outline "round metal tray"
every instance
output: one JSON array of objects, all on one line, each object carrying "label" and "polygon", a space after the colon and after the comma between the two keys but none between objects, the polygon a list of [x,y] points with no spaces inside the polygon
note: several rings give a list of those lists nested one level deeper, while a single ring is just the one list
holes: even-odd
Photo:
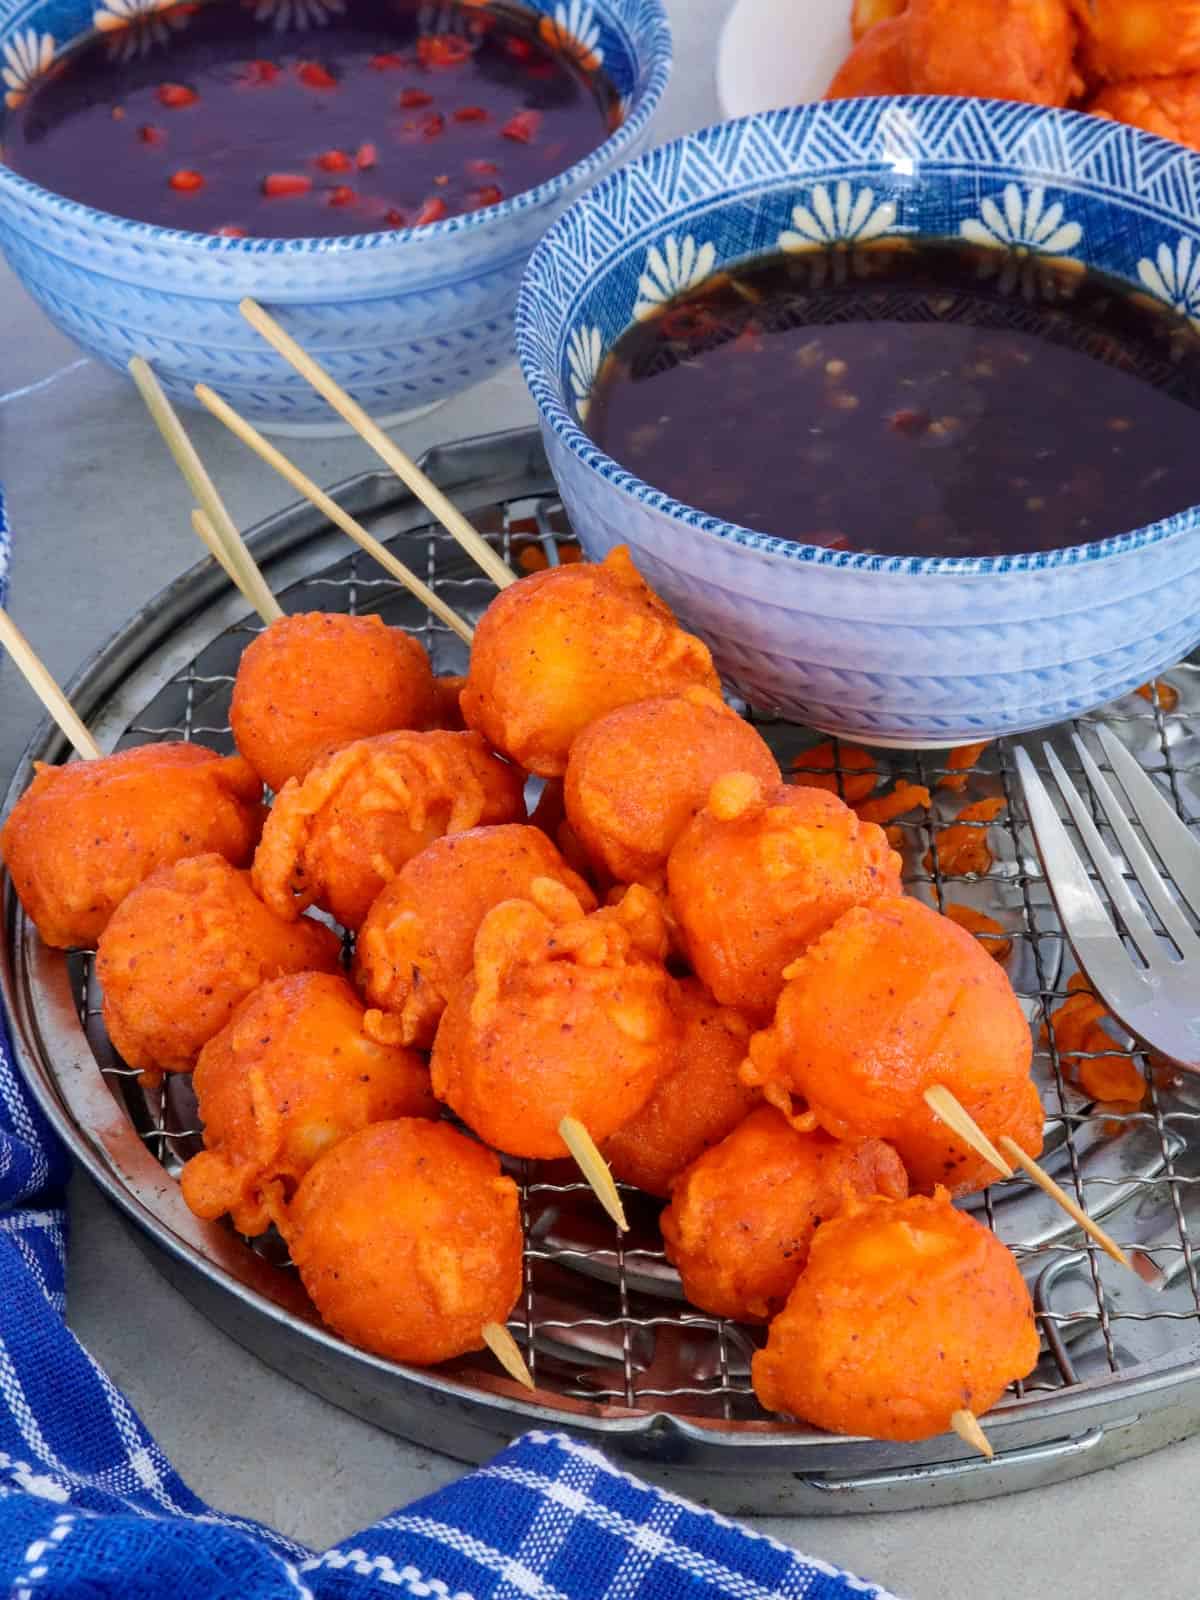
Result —
[{"label": "round metal tray", "polygon": [[[689,1308],[661,1249],[653,1206],[630,1193],[632,1232],[620,1240],[569,1167],[515,1162],[527,1233],[525,1291],[510,1323],[538,1380],[533,1398],[498,1374],[488,1357],[464,1359],[433,1371],[410,1370],[351,1348],[319,1325],[277,1240],[250,1242],[188,1213],[176,1183],[181,1164],[199,1145],[189,1080],[172,1077],[165,1092],[147,1094],[113,1053],[101,1027],[89,953],[66,956],[41,946],[5,881],[3,987],[23,1071],[71,1153],[120,1210],[171,1281],[233,1338],[296,1381],[380,1426],[466,1460],[479,1460],[527,1427],[567,1428],[674,1487],[731,1513],[841,1512],[927,1505],[1026,1488],[1112,1464],[1188,1434],[1200,1421],[1200,1293],[1192,1242],[1200,1164],[1191,1138],[1200,1115],[1200,1085],[1153,1072],[1147,1100],[1125,1113],[1088,1103],[1064,1074],[1051,1041],[1039,1042],[1035,1066],[1047,1111],[1047,1165],[1133,1253],[1141,1277],[1122,1272],[1073,1233],[1069,1221],[1023,1179],[995,1186],[972,1205],[1014,1249],[1035,1295],[1045,1342],[1041,1363],[987,1418],[998,1459],[985,1465],[953,1436],[908,1446],[834,1437],[763,1414],[750,1390],[749,1361],[759,1334]],[[902,824],[907,889],[933,903],[965,902],[994,916],[1013,939],[1006,966],[1037,1035],[1073,971],[1025,824],[1008,747],[986,750],[961,793],[937,788],[939,758],[893,751],[879,758],[893,774],[934,787],[932,816]],[[178,736],[229,749],[228,700],[238,656],[258,624],[210,561],[173,583],[94,657],[70,691],[104,748]],[[372,610],[420,635],[441,672],[465,666],[464,647],[303,505],[262,523],[250,540],[286,610]],[[553,561],[568,530],[536,434],[517,431],[434,450],[424,465],[508,558],[536,545]],[[332,492],[466,615],[479,615],[491,588],[392,477],[368,472]],[[1200,671],[1189,663],[1171,675],[1180,699],[1173,711],[1132,696],[1104,714],[1146,766],[1159,769],[1183,815],[1200,813]],[[954,878],[940,866],[937,837],[965,802],[1001,794],[1009,807],[989,833],[996,859],[987,877]],[[756,715],[755,720],[785,762],[814,741],[805,730]],[[25,788],[32,759],[64,760],[60,735],[43,727],[14,777],[9,803]]]}]

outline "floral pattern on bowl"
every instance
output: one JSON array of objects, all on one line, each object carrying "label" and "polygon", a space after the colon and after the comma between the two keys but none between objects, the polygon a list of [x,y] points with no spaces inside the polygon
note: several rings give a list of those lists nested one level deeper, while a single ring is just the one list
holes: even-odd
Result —
[{"label": "floral pattern on bowl", "polygon": [[628,542],[641,569],[712,648],[724,676],[755,705],[869,742],[941,746],[1049,725],[1126,692],[1177,660],[1200,640],[1200,507],[1101,543],[1036,554],[988,558],[886,558],[805,545],[727,523],[669,498],[601,452],[582,429],[596,372],[626,326],[664,299],[668,284],[692,284],[751,256],[779,248],[817,253],[833,277],[853,269],[856,251],[891,237],[960,237],[996,246],[1000,288],[1013,295],[1027,294],[1040,258],[1074,258],[1124,279],[1200,320],[1200,156],[1129,127],[1072,113],[998,102],[902,98],[840,102],[765,113],[700,131],[652,152],[595,187],[558,221],[532,255],[516,316],[518,352],[565,502],[589,556]]},{"label": "floral pattern on bowl", "polygon": [[[385,421],[447,399],[510,363],[516,295],[525,261],[548,226],[580,192],[642,147],[671,71],[671,43],[662,0],[529,0],[547,37],[572,37],[587,58],[602,61],[623,102],[625,121],[593,153],[566,171],[499,205],[417,229],[315,239],[222,238],[167,229],[124,219],[57,196],[0,165],[0,246],[19,279],[55,324],[90,353],[123,371],[133,354],[146,356],[175,401],[194,406],[193,386],[205,381],[257,424],[298,432],[328,432],[336,419],[309,386],[246,325],[236,307],[246,295],[264,302],[366,408]],[[169,12],[152,0],[0,0],[0,83],[10,110],[54,60],[56,50],[94,25],[103,29],[118,60],[169,48],[172,30],[187,25],[187,9]],[[263,25],[321,27],[341,10],[341,0],[252,0]]]}]

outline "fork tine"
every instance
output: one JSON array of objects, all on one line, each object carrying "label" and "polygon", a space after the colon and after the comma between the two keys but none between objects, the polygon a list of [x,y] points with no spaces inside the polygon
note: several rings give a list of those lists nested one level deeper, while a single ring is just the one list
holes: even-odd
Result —
[{"label": "fork tine", "polygon": [[1109,849],[1105,844],[1082,799],[1054,750],[1048,743],[1043,748],[1052,774],[1077,827],[1083,844],[1128,932],[1148,966],[1157,966],[1163,958],[1164,946],[1153,930],[1129,888]]},{"label": "fork tine", "polygon": [[1079,963],[1099,993],[1115,992],[1133,976],[1134,968],[1113,923],[1026,750],[1018,746],[1014,754],[1034,835],[1059,916]]},{"label": "fork tine", "polygon": [[1116,796],[1079,734],[1074,733],[1073,741],[1092,789],[1098,799],[1115,834],[1131,873],[1159,917],[1170,938],[1175,942],[1181,957],[1200,955],[1200,941],[1172,895],[1165,881],[1141,840],[1137,835]]},{"label": "fork tine", "polygon": [[1128,797],[1134,814],[1142,825],[1180,894],[1193,910],[1200,914],[1200,843],[1128,750],[1109,729],[1101,726],[1097,731],[1106,756]]}]

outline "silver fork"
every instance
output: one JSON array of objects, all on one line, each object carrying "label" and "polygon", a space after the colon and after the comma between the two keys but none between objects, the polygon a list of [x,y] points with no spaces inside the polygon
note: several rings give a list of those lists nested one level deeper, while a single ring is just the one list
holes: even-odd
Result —
[{"label": "silver fork", "polygon": [[1078,734],[1072,736],[1087,780],[1119,844],[1129,871],[1179,953],[1176,959],[1166,941],[1152,927],[1075,786],[1050,745],[1043,745],[1047,761],[1096,873],[1105,888],[1145,966],[1136,964],[1119,933],[1026,750],[1018,748],[1016,757],[1037,848],[1064,931],[1087,978],[1115,1016],[1133,1035],[1183,1068],[1200,1073],[1200,938],[1129,820],[1127,809],[1139,821],[1186,906],[1200,915],[1200,844],[1132,756],[1108,728],[1097,729],[1102,748],[1128,799],[1124,807]]}]

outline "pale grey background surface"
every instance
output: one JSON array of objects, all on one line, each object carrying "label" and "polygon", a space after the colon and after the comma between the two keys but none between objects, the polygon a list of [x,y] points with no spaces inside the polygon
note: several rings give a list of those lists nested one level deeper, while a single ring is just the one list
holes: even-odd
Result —
[{"label": "pale grey background surface", "polygon": [[[70,1323],[122,1385],[192,1487],[221,1507],[260,1517],[319,1548],[395,1507],[452,1479],[463,1469],[437,1454],[400,1443],[295,1388],[218,1333],[159,1278],[96,1195],[78,1181],[74,1193]],[[16,534],[11,607],[53,671],[65,678],[133,611],[197,558],[187,495],[130,385],[88,361],[50,327],[0,264],[0,469]],[[849,1518],[775,1520],[761,1525],[776,1536],[885,1584],[910,1600],[1089,1600],[1101,1597],[1200,1596],[1200,1441],[1194,1440],[1128,1466],[1037,1493],[938,1511]],[[662,139],[717,118],[713,70],[718,29],[729,0],[668,0],[678,38],[675,79],[656,130]],[[532,408],[515,369],[399,433],[413,455],[437,442],[534,420]],[[194,425],[201,450],[243,527],[287,502],[287,490],[214,423],[205,417]],[[36,707],[8,664],[0,664],[0,774],[5,780],[31,730]],[[369,464],[357,440],[288,447],[313,478],[332,482]]]}]

